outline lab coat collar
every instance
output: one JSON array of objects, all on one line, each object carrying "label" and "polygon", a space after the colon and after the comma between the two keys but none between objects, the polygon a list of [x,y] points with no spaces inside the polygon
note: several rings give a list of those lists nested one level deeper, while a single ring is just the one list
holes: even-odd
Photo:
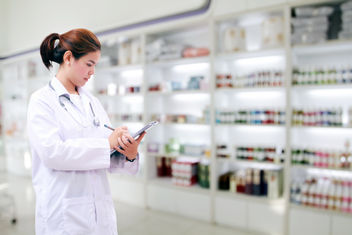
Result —
[{"label": "lab coat collar", "polygon": [[54,76],[49,85],[51,85],[54,90],[58,96],[58,97],[63,96],[69,97],[69,93],[63,85],[56,77],[57,76]]},{"label": "lab coat collar", "polygon": [[[58,97],[63,96],[65,96],[69,98],[70,96],[69,92],[67,90],[59,80],[54,76],[51,81],[50,84],[55,91],[58,96]],[[78,92],[81,96],[83,94],[87,96],[91,99],[91,96],[87,90],[82,87],[78,87]]]}]

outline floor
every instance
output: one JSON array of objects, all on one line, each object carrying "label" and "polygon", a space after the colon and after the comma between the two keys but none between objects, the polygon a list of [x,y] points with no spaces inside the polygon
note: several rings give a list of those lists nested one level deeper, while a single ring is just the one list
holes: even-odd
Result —
[{"label": "floor", "polygon": [[[174,235],[178,234],[187,235],[242,235],[247,234],[227,227],[218,226],[203,222],[186,218],[172,214],[149,210],[144,209],[119,202],[115,202],[118,220],[118,229],[119,235]],[[6,215],[1,207],[0,208],[0,214],[5,214],[0,219],[0,230],[2,235],[34,235],[34,214],[35,198],[30,178],[16,176],[10,175],[0,174],[0,182],[8,182],[7,185],[7,189],[1,191],[1,187],[5,185],[0,183],[0,201],[1,199],[1,192],[7,192],[15,197],[17,212],[17,217],[18,221],[16,225],[11,225],[10,220]]]}]

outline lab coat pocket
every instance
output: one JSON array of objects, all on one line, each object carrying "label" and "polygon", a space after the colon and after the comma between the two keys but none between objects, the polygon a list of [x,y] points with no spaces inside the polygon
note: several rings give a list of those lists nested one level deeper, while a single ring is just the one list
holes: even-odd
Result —
[{"label": "lab coat pocket", "polygon": [[[108,228],[114,235],[117,231],[117,224],[115,211],[114,204],[111,198],[111,196],[105,196],[107,197],[103,197],[98,204],[99,204],[99,210],[97,207],[98,214],[98,218],[100,218],[101,220],[98,219],[98,224],[100,221],[100,223],[103,227]],[[99,215],[100,213],[100,217]]]},{"label": "lab coat pocket", "polygon": [[82,234],[82,235],[91,234],[94,228],[95,222],[95,218],[96,216],[94,203],[93,199],[85,197],[80,197],[78,198],[68,198],[63,200],[63,219],[64,229],[67,234],[77,235]]},{"label": "lab coat pocket", "polygon": [[105,207],[106,217],[109,222],[115,225],[116,225],[117,221],[116,220],[116,215],[113,201],[110,196],[105,199]]}]

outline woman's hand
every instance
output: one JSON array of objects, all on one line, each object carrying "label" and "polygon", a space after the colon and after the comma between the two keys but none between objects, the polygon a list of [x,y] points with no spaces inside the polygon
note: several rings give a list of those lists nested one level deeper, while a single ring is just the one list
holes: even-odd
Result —
[{"label": "woman's hand", "polygon": [[119,144],[118,142],[118,138],[120,138],[124,135],[127,135],[128,133],[128,128],[126,126],[122,126],[115,129],[111,134],[108,139],[109,140],[110,148],[110,149],[114,149],[118,148]]},{"label": "woman's hand", "polygon": [[118,148],[120,147],[115,148],[117,151],[124,155],[130,160],[132,160],[136,158],[138,151],[138,147],[140,143],[144,137],[146,133],[147,132],[143,132],[138,138],[137,140],[134,140],[133,137],[128,134],[124,134],[124,135],[118,138],[118,145],[122,147],[122,149]]}]

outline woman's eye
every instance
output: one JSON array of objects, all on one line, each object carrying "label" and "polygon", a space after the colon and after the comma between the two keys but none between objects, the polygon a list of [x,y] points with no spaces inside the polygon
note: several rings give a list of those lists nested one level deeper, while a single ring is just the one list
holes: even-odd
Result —
[{"label": "woman's eye", "polygon": [[93,65],[89,63],[88,62],[87,66],[90,67]]}]

